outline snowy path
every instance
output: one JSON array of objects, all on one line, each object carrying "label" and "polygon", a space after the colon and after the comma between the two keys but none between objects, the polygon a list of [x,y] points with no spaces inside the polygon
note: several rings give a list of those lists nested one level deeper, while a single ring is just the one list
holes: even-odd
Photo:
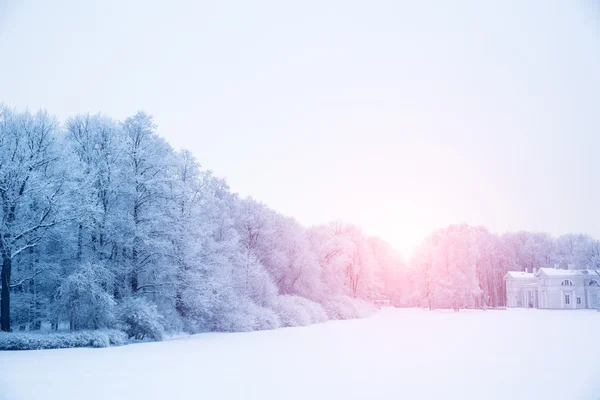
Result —
[{"label": "snowy path", "polygon": [[545,399],[600,399],[600,313],[592,311],[549,311],[533,310],[434,312],[411,309],[405,310],[387,309],[368,319],[332,322],[307,327],[248,333],[198,335],[159,343],[147,343],[107,349],[76,349],[22,352],[0,352],[0,400],[154,399],[303,399]]}]

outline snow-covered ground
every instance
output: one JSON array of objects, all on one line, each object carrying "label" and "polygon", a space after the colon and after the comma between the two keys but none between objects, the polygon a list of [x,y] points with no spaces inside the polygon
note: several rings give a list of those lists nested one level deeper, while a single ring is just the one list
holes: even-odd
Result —
[{"label": "snow-covered ground", "polygon": [[290,399],[544,399],[600,399],[600,313],[592,311],[513,310],[501,311],[429,311],[413,309],[384,309],[374,316],[363,320],[338,321],[306,327],[247,333],[223,334],[203,334],[157,343],[146,343],[106,349],[78,349],[14,352],[0,352],[0,399],[12,400],[147,399],[255,399],[269,400]]}]

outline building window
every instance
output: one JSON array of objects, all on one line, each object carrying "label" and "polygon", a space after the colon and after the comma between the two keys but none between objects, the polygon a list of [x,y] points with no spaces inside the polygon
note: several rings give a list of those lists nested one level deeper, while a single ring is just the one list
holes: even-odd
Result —
[{"label": "building window", "polygon": [[573,286],[573,282],[571,280],[565,279],[567,280],[563,280],[561,284],[563,286]]},{"label": "building window", "polygon": [[581,298],[579,297],[576,298],[576,302],[579,306],[581,303]]},{"label": "building window", "polygon": [[563,297],[565,297],[565,304],[568,305],[570,304],[570,295],[567,294]]}]

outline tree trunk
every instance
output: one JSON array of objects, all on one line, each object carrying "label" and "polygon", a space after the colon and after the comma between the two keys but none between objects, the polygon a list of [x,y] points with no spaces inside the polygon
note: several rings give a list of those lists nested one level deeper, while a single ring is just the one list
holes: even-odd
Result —
[{"label": "tree trunk", "polygon": [[[138,281],[138,232],[139,214],[138,210],[139,206],[136,201],[134,205],[133,213],[134,225],[134,233],[132,251],[132,263],[131,286],[132,292],[135,293],[138,291],[139,282]],[[137,191],[137,184],[136,186],[136,193]]]},{"label": "tree trunk", "polygon": [[77,261],[81,261],[82,255],[83,232],[83,225],[80,223],[78,227],[78,231],[77,250]]},{"label": "tree trunk", "polygon": [[[133,293],[136,293],[138,290],[138,285],[137,264],[137,249],[134,243],[134,247],[132,253],[132,263],[131,284],[131,288]],[[135,243],[135,238],[134,241]]]},{"label": "tree trunk", "polygon": [[7,255],[3,256],[2,268],[0,278],[2,282],[1,284],[0,305],[0,331],[10,332],[10,279],[12,263],[12,259]]},{"label": "tree trunk", "polygon": [[178,286],[176,294],[175,307],[175,308],[177,312],[181,317],[185,317],[186,316],[185,309],[185,305],[183,299],[183,294],[182,290]]},{"label": "tree trunk", "polygon": [[42,314],[40,310],[42,309],[43,305],[40,300],[38,293],[36,283],[34,278],[30,282],[32,289],[34,309],[33,316],[33,322],[30,329],[35,330],[40,330],[41,326]]}]

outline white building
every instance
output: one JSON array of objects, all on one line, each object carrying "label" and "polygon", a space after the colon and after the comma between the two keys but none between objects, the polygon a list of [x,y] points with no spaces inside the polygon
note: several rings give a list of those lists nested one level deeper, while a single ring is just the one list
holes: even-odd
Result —
[{"label": "white building", "polygon": [[514,307],[552,309],[595,309],[600,307],[600,270],[581,270],[550,268],[540,268],[537,272],[535,268],[532,272],[524,271],[510,271],[505,275],[507,307]]}]

